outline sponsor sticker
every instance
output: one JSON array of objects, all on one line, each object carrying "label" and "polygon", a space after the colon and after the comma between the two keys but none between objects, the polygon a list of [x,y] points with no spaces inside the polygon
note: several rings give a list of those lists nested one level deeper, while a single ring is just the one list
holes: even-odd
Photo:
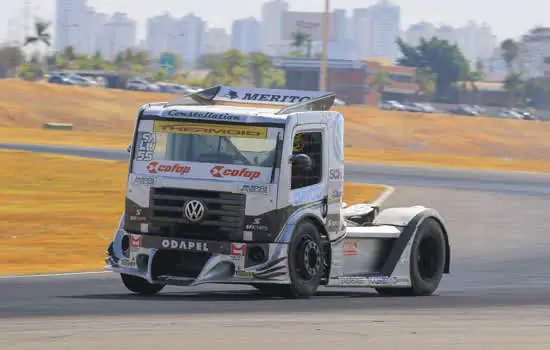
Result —
[{"label": "sponsor sticker", "polygon": [[245,256],[246,243],[231,243],[231,255],[240,256]]},{"label": "sponsor sticker", "polygon": [[239,186],[239,192],[243,193],[256,194],[268,194],[269,192],[269,186],[267,185],[263,185],[259,184],[259,185],[246,184],[244,185]]},{"label": "sponsor sticker", "polygon": [[322,187],[319,185],[312,186],[299,189],[293,191],[291,195],[291,201],[292,205],[299,205],[310,202],[316,201],[322,199],[323,195]]},{"label": "sponsor sticker", "polygon": [[232,137],[230,136],[245,138],[258,138],[263,139],[267,138],[267,127],[256,127],[244,125],[225,125],[205,124],[180,122],[160,121],[155,121],[154,128],[154,132],[166,132],[182,134],[191,134],[213,136],[225,136]]},{"label": "sponsor sticker", "polygon": [[354,241],[346,241],[343,243],[344,255],[350,256],[357,255],[358,243]]},{"label": "sponsor sticker", "polygon": [[189,240],[171,239],[162,239],[161,244],[162,248],[167,249],[185,250],[192,251],[201,251],[208,252],[208,244],[205,242],[193,241]]},{"label": "sponsor sticker", "polygon": [[154,133],[148,132],[142,132],[139,138],[137,143],[137,147],[135,155],[137,161],[152,161],[154,152],[156,145],[156,137]]},{"label": "sponsor sticker", "polygon": [[134,234],[130,235],[130,247],[137,248],[141,247],[142,245],[142,236],[140,235],[132,235]]},{"label": "sponsor sticker", "polygon": [[240,270],[238,271],[236,271],[235,276],[238,278],[252,278],[254,277],[254,273],[253,272],[249,272]]},{"label": "sponsor sticker", "polygon": [[339,220],[335,220],[329,219],[327,221],[327,230],[330,231],[337,231],[339,230],[341,225]]},{"label": "sponsor sticker", "polygon": [[329,172],[329,180],[335,181],[344,180],[343,169],[330,169]]},{"label": "sponsor sticker", "polygon": [[401,278],[396,277],[376,276],[370,277],[340,277],[339,279],[340,285],[363,285],[367,286],[378,285],[394,285],[401,282],[406,282],[406,280]]},{"label": "sponsor sticker", "polygon": [[246,168],[238,169],[230,168],[220,165],[218,165],[213,167],[210,171],[211,176],[215,178],[227,178],[225,177],[234,178],[242,178],[250,180],[253,180],[260,177],[261,173],[258,171],[253,171]]},{"label": "sponsor sticker", "polygon": [[187,174],[191,171],[191,167],[183,164],[163,164],[159,162],[155,161],[151,162],[147,165],[147,171],[152,174],[165,173],[174,173],[182,175],[182,176]]},{"label": "sponsor sticker", "polygon": [[134,180],[134,184],[139,185],[146,185],[150,186],[155,184],[155,179],[154,177],[146,176],[136,176]]},{"label": "sponsor sticker", "polygon": [[269,229],[267,225],[262,225],[261,220],[261,218],[254,218],[251,224],[249,224],[245,225],[245,230],[254,231],[268,231]]},{"label": "sponsor sticker", "polygon": [[136,262],[134,261],[129,260],[125,259],[123,260],[121,260],[120,263],[121,266],[129,267],[133,267],[136,266]]},{"label": "sponsor sticker", "polygon": [[220,113],[208,112],[190,111],[174,110],[170,110],[166,115],[173,117],[183,117],[198,118],[212,120],[222,120],[237,121],[241,121],[242,117],[237,115],[233,115],[229,113]]},{"label": "sponsor sticker", "polygon": [[289,90],[284,90],[258,89],[250,90],[245,88],[233,87],[223,87],[216,98],[216,100],[225,101],[233,101],[237,102],[241,101],[245,102],[262,104],[262,102],[269,104],[293,104],[307,101],[317,97],[322,96],[322,93],[305,91]]}]

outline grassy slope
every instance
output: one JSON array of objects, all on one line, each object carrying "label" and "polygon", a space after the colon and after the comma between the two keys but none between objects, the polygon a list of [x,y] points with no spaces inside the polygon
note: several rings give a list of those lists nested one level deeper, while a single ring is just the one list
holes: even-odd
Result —
[{"label": "grassy slope", "polygon": [[[0,156],[4,163],[0,185],[0,224],[3,229],[0,233],[0,275],[31,273],[42,273],[99,270],[104,266],[104,252],[113,234],[123,209],[127,166],[124,163],[80,158],[11,151],[0,151]],[[384,191],[383,187],[353,184],[345,184],[345,200],[350,204],[372,200]]]},{"label": "grassy slope", "polygon": [[[457,167],[474,167],[494,169],[546,171],[550,166],[550,136],[550,123],[542,123],[479,117],[469,117],[440,114],[418,114],[378,110],[373,108],[352,106],[333,108],[342,112],[345,118],[345,140],[348,160],[393,163],[402,163]],[[137,109],[146,102],[171,100],[175,95],[70,87],[12,81],[0,81],[0,87],[4,93],[0,96],[0,142],[25,142],[124,148],[129,143]],[[72,132],[44,130],[39,129],[44,122],[64,122],[73,123],[76,130]],[[480,156],[488,158],[483,160],[466,158]],[[519,162],[515,160],[529,160],[537,162]]]}]

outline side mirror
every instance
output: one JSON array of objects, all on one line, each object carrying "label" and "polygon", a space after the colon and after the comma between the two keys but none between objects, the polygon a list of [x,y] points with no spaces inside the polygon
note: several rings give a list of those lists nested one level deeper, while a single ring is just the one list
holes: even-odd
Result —
[{"label": "side mirror", "polygon": [[300,168],[304,170],[311,170],[312,168],[312,160],[308,155],[304,154],[296,154],[291,156],[290,161],[292,165],[292,167],[295,167]]},{"label": "side mirror", "polygon": [[130,143],[127,148],[127,152],[130,153],[132,148],[132,146]]}]

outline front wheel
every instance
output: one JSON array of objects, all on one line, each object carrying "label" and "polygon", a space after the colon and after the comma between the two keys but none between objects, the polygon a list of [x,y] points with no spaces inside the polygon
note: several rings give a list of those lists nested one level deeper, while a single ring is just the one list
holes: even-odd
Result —
[{"label": "front wheel", "polygon": [[411,248],[410,259],[411,288],[376,288],[377,292],[382,295],[393,296],[425,296],[432,295],[439,286],[441,280],[443,275],[446,259],[446,242],[443,230],[437,221],[432,218],[427,218],[421,225],[418,231]]},{"label": "front wheel", "polygon": [[142,278],[135,276],[121,273],[121,278],[126,288],[132,292],[143,295],[151,295],[155,294],[159,292],[164,288],[165,284],[151,284],[146,280]]},{"label": "front wheel", "polygon": [[309,298],[315,294],[320,284],[324,269],[324,256],[320,233],[316,226],[309,220],[304,220],[298,224],[293,234],[288,247],[288,261],[290,285],[283,285],[255,286],[262,292],[276,295],[288,298]]}]

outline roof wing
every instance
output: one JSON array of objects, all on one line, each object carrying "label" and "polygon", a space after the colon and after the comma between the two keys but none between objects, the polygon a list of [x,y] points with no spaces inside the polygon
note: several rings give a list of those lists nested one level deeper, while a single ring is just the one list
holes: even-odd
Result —
[{"label": "roof wing", "polygon": [[329,110],[332,106],[336,97],[335,93],[327,92],[275,89],[253,88],[247,88],[227,86],[215,86],[176,99],[166,103],[164,107],[183,105],[215,105],[216,102],[227,103],[286,106],[276,114],[281,114],[300,111],[307,111],[316,110],[320,111]]}]

